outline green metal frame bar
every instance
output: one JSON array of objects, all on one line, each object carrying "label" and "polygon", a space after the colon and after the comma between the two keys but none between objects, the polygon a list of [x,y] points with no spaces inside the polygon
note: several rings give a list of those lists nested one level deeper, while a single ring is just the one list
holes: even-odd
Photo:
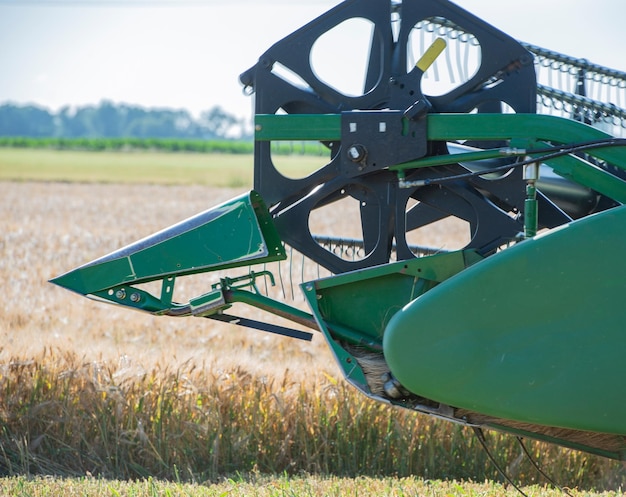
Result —
[{"label": "green metal frame bar", "polygon": [[330,141],[336,141],[341,139],[341,115],[337,114],[322,114],[318,115],[298,114],[281,115],[267,114],[255,115],[255,141],[287,141],[291,140]]},{"label": "green metal frame bar", "polygon": [[426,157],[418,160],[399,164],[389,168],[393,170],[403,171],[407,169],[426,167],[433,167],[461,162],[468,162],[492,159],[497,159],[505,157],[515,157],[528,155],[528,151],[524,150],[508,149],[490,149],[482,151],[462,153],[458,154]]},{"label": "green metal frame bar", "polygon": [[283,140],[281,141],[300,140],[325,141],[335,141],[340,139],[340,130],[341,116],[337,114],[306,114],[272,115],[267,114],[265,115],[256,115],[255,120],[255,140],[260,141]]},{"label": "green metal frame bar", "polygon": [[[530,114],[428,114],[427,118],[427,140],[432,141],[474,140],[479,141],[508,140],[513,144],[525,144],[525,155],[532,155],[532,148],[543,148],[556,144],[571,144],[612,138],[612,136],[590,126],[574,121],[554,116]],[[256,115],[255,140],[260,141],[287,140],[336,141],[341,139],[341,115],[337,114],[321,115]],[[572,155],[547,160],[546,164],[560,175],[623,203],[626,203],[626,182]],[[502,157],[501,150],[490,150],[440,157],[429,157],[397,165],[391,169],[401,170],[442,165],[462,161],[479,160]],[[626,170],[626,147],[608,147],[591,150],[588,154],[620,168]],[[524,151],[511,151],[510,155],[524,155]]]}]

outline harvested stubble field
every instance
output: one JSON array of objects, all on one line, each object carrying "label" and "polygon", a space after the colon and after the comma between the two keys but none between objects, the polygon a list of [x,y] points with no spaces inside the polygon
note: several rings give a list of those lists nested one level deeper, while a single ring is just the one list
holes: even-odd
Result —
[{"label": "harvested stubble field", "polygon": [[[320,335],[309,343],[193,318],[157,318],[89,301],[47,283],[48,279],[239,194],[242,190],[204,186],[36,182],[1,182],[0,271],[5,282],[0,323],[0,471],[9,478],[0,481],[0,492],[31,495],[58,494],[149,495],[187,493],[191,495],[451,495],[515,495],[515,491],[491,483],[475,484],[451,481],[499,479],[471,433],[453,425],[370,402],[344,383]],[[618,488],[626,479],[620,464],[549,446],[529,443],[535,458],[563,484],[585,490]],[[510,438],[491,433],[487,440],[508,471],[524,485],[544,484]],[[182,298],[206,291],[216,279],[211,275],[192,278],[179,288]],[[338,213],[327,222],[347,232],[350,220]],[[269,291],[291,297],[290,275],[283,275],[283,285]],[[533,495],[559,495],[543,487],[529,487]],[[264,318],[253,311],[248,316]]]}]

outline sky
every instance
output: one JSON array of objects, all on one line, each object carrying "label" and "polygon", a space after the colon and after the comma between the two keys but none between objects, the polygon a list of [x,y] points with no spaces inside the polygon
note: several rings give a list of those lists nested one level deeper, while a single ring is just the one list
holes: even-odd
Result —
[{"label": "sky", "polygon": [[[335,0],[70,0],[0,0],[0,103],[35,104],[55,111],[65,105],[94,105],[105,99],[118,103],[150,107],[183,108],[197,116],[202,111],[217,105],[242,118],[251,115],[252,99],[243,94],[238,75],[253,65],[261,54],[275,42],[337,4]],[[626,38],[624,34],[626,2],[621,0],[456,0],[457,4],[517,39],[617,69],[626,70]],[[350,53],[338,54],[326,71],[336,71],[339,78],[347,65],[341,63]]]}]

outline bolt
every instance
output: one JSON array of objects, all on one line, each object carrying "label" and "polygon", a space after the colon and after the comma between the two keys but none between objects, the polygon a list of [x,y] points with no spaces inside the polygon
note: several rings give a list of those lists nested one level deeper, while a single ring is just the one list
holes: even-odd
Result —
[{"label": "bolt", "polygon": [[138,293],[132,293],[130,296],[130,300],[135,303],[139,302],[141,298],[141,295]]},{"label": "bolt", "polygon": [[125,299],[126,295],[126,293],[124,289],[119,289],[115,294],[116,298],[121,300]]},{"label": "bolt", "polygon": [[348,156],[351,161],[357,163],[361,162],[366,158],[367,152],[364,146],[359,144],[356,144],[349,147],[347,151]]}]

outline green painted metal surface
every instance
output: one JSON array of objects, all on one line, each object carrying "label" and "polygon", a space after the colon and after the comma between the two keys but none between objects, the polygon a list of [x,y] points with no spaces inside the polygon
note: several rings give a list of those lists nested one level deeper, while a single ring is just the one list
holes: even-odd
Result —
[{"label": "green painted metal surface", "polygon": [[407,304],[440,283],[483,258],[471,250],[435,255],[356,271],[303,284],[302,288],[318,324],[346,377],[364,391],[368,390],[356,361],[345,349],[344,345],[355,345],[366,350],[382,352],[382,342],[384,331],[390,319]]},{"label": "green painted metal surface", "polygon": [[[173,226],[51,280],[55,284],[85,295],[101,292],[124,285],[163,279],[171,277],[242,266],[285,259],[285,252],[263,200],[254,192],[250,192],[204,212]],[[103,297],[107,298],[108,294],[104,292]]]},{"label": "green painted metal surface", "polygon": [[315,282],[318,312],[322,319],[350,327],[366,338],[381,342],[384,329],[391,316],[409,302],[439,283],[452,276],[480,258],[474,251],[457,251],[355,271],[321,280]]},{"label": "green painted metal surface", "polygon": [[338,140],[340,136],[340,115],[330,114],[315,114],[265,115],[255,115],[255,141],[284,140],[300,140],[331,141]]},{"label": "green painted metal surface", "polygon": [[417,394],[447,404],[515,421],[605,433],[626,434],[626,305],[626,266],[623,260],[626,249],[626,207],[619,207],[569,224],[518,244],[471,267],[435,287],[395,314],[386,328],[383,341],[384,353],[392,372],[405,387]]},{"label": "green painted metal surface", "polygon": [[313,284],[302,285],[303,292],[317,322],[318,326],[346,379],[348,381],[360,390],[364,392],[369,392],[365,375],[362,369],[354,357],[346,349],[331,332],[329,325],[320,314],[317,304],[317,295]]}]

